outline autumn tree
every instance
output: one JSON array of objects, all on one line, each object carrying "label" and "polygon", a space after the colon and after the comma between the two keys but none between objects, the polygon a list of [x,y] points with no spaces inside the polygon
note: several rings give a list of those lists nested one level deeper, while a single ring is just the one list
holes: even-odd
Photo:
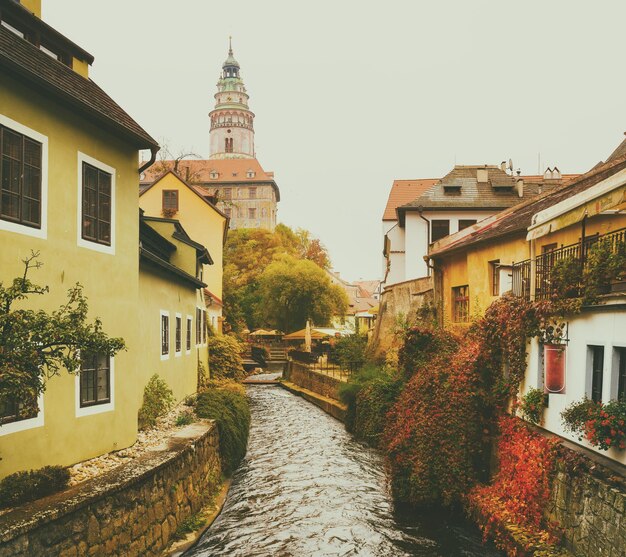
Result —
[{"label": "autumn tree", "polygon": [[311,261],[287,255],[283,255],[268,266],[259,277],[259,294],[264,303],[257,305],[257,314],[264,325],[284,331],[289,332],[303,328],[308,318],[319,326],[329,325],[332,317],[336,315],[344,315],[347,307],[347,297],[342,288],[332,284],[327,274],[317,265]]},{"label": "autumn tree", "polygon": [[259,277],[270,264],[286,254],[297,259],[309,259],[321,268],[329,268],[330,262],[327,251],[317,239],[312,238],[309,232],[299,229],[295,231],[283,224],[279,224],[273,232],[262,229],[238,229],[230,231],[224,251],[224,273],[223,284],[224,312],[229,323],[235,331],[240,331],[247,327],[254,328],[262,324],[258,308],[273,301],[264,299],[259,288]]},{"label": "autumn tree", "polygon": [[123,338],[109,338],[103,330],[101,321],[97,318],[91,323],[87,321],[88,307],[87,301],[79,284],[69,289],[66,303],[52,313],[19,307],[20,303],[33,295],[39,296],[47,293],[49,289],[32,283],[28,277],[30,271],[39,268],[38,253],[33,253],[24,262],[24,273],[7,286],[0,282],[0,405],[13,402],[19,402],[19,411],[24,417],[36,413],[37,396],[44,391],[46,380],[63,370],[79,371],[81,362],[80,353],[95,353],[113,356],[125,347]]}]

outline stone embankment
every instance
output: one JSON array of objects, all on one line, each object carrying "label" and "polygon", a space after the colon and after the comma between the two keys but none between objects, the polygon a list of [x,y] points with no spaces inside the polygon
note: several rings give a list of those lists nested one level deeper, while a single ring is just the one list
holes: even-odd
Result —
[{"label": "stone embankment", "polygon": [[316,405],[329,414],[341,421],[344,421],[347,407],[339,401],[339,387],[343,382],[339,379],[330,376],[313,370],[305,364],[289,360],[284,376],[284,380],[281,383],[284,388]]},{"label": "stone embankment", "polygon": [[157,556],[168,546],[181,522],[201,509],[219,490],[221,471],[218,430],[214,422],[204,421],[178,430],[160,445],[133,460],[99,476],[76,485],[61,493],[15,508],[0,517],[0,557],[29,557],[43,554],[47,557],[69,557],[122,555],[129,557],[142,555]]}]

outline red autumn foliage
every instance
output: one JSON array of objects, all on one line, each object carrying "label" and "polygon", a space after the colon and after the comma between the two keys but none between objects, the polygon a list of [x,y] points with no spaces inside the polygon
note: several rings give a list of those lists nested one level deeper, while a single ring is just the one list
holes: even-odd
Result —
[{"label": "red autumn foliage", "polygon": [[549,439],[533,431],[519,419],[509,416],[502,416],[499,421],[500,435],[497,447],[499,469],[491,485],[473,487],[467,499],[470,511],[486,519],[483,525],[484,535],[495,539],[497,545],[515,555],[514,548],[510,546],[510,538],[502,533],[501,524],[511,524],[527,528],[535,534],[533,543],[538,537],[546,542],[555,541],[544,520],[543,513],[550,496],[550,485],[555,466],[558,443],[557,439]]}]

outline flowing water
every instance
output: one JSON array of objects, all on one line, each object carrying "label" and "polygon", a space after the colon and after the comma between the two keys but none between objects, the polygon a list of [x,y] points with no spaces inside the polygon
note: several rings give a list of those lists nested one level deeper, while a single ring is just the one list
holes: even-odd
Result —
[{"label": "flowing water", "polygon": [[377,452],[352,439],[341,424],[311,404],[275,386],[248,388],[251,400],[252,422],[247,456],[236,472],[222,513],[193,549],[185,556],[272,557],[352,556],[494,557],[500,554],[482,546],[479,532],[461,520],[437,513],[415,514],[395,510],[387,486],[382,459]]}]

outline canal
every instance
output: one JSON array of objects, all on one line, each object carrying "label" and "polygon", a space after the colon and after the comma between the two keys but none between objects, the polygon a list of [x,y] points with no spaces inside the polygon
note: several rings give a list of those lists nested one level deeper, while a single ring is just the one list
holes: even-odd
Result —
[{"label": "canal", "polygon": [[186,556],[277,557],[342,556],[495,557],[500,553],[482,547],[479,532],[461,519],[432,513],[414,514],[395,510],[388,491],[382,459],[377,452],[352,439],[341,424],[311,404],[275,386],[257,386],[247,388],[251,399],[252,423],[247,456],[234,475],[232,485],[223,511],[199,542]]}]

